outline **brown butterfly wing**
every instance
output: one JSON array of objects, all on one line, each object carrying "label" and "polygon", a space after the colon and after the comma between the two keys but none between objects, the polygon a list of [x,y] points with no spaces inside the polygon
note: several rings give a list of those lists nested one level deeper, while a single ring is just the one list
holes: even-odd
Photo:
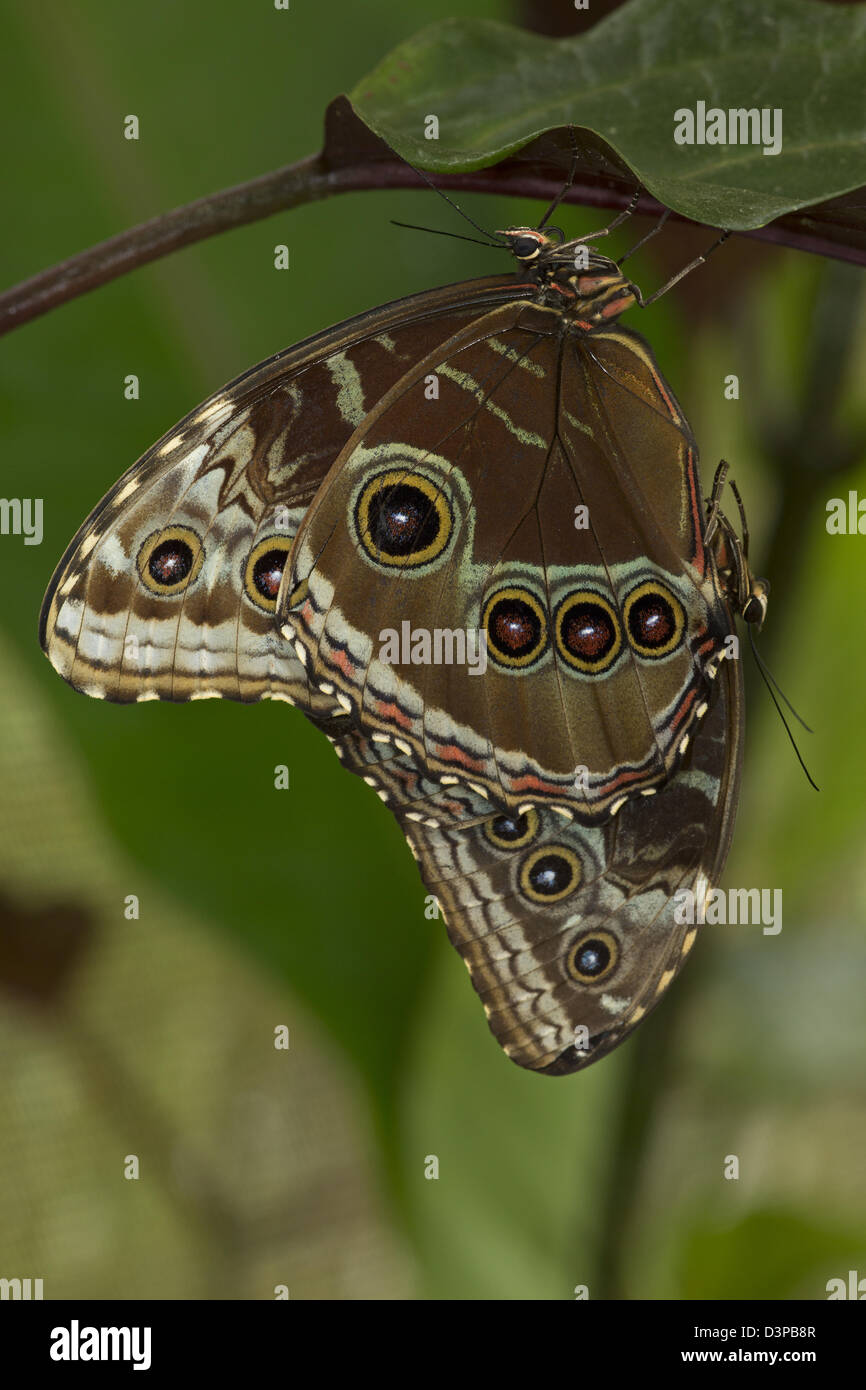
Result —
[{"label": "brown butterfly wing", "polygon": [[[303,514],[349,436],[384,392],[437,342],[449,337],[477,312],[459,285],[408,298],[337,326],[260,364],[206,401],[135,463],[98,504],[69,545],[47,589],[40,621],[40,641],[52,664],[71,685],[93,696],[117,701],[284,698],[319,716],[332,711],[335,701],[310,683],[291,643],[280,634],[275,621],[276,598],[286,557]],[[513,293],[513,278],[495,277],[485,289],[490,294]]]},{"label": "brown butterfly wing", "polygon": [[[496,804],[514,809],[535,797],[577,805],[584,814],[602,818],[626,796],[661,786],[678,764],[705,709],[712,670],[730,628],[707,572],[695,448],[687,425],[642,340],[620,328],[589,336],[563,332],[561,315],[516,300],[480,316],[398,381],[349,440],[303,520],[279,604],[281,616],[302,645],[313,678],[337,689],[364,727],[397,737],[429,771],[479,785]],[[487,671],[447,658],[482,629],[486,635]],[[574,788],[576,769],[585,770],[582,788]]]},{"label": "brown butterfly wing", "polygon": [[404,829],[427,890],[439,900],[451,941],[465,961],[495,1037],[513,1062],[550,1075],[563,1075],[585,1067],[617,1047],[660,1000],[694,945],[697,928],[682,920],[680,895],[687,891],[700,898],[718,881],[727,855],[737,803],[741,762],[741,677],[738,662],[724,663],[706,720],[677,772],[655,797],[632,801],[602,827],[566,822],[550,807],[538,807],[519,817],[491,816],[483,801],[467,789],[441,786],[390,745],[375,742],[355,730],[333,731],[343,764],[375,788]]},{"label": "brown butterfly wing", "polygon": [[[42,645],[61,674],[79,689],[110,700],[285,697],[330,731],[347,766],[370,781],[401,823],[505,1051],[521,1065],[555,1074],[580,1068],[615,1047],[659,999],[695,938],[675,920],[674,895],[686,887],[704,893],[724,863],[738,793],[741,709],[739,670],[727,664],[697,735],[671,755],[662,700],[645,716],[647,752],[640,775],[667,781],[654,795],[618,807],[598,782],[564,817],[542,803],[512,817],[491,816],[489,790],[517,798],[519,777],[530,777],[526,800],[544,800],[535,781],[552,771],[520,753],[523,738],[556,768],[557,744],[567,734],[568,762],[585,749],[583,719],[596,720],[589,748],[605,775],[619,775],[619,718],[637,727],[645,688],[630,663],[616,697],[544,702],[528,684],[479,682],[468,706],[463,672],[422,672],[420,729],[371,680],[370,650],[357,681],[358,647],[329,630],[317,641],[293,590],[301,576],[285,564],[296,531],[308,576],[345,519],[333,483],[362,472],[364,447],[386,451],[401,440],[384,418],[395,402],[412,405],[422,461],[446,445],[440,422],[426,441],[416,388],[430,374],[457,403],[465,445],[446,471],[457,479],[454,547],[465,551],[427,592],[418,614],[445,612],[456,593],[471,617],[486,586],[509,577],[535,582],[552,615],[578,569],[606,572],[612,598],[624,610],[622,583],[635,585],[647,564],[695,590],[725,632],[733,625],[712,566],[704,563],[694,455],[688,432],[664,386],[619,329],[599,336],[556,368],[570,383],[525,417],[526,391],[508,388],[552,369],[551,347],[511,276],[420,295],[344,324],[262,364],[208,401],[130,469],[88,518],[66,552],[46,594],[41,623]],[[351,565],[339,573],[341,597],[365,634],[406,603],[406,583],[360,584]],[[554,433],[529,507],[519,472],[541,446],[531,436],[532,422],[549,418]],[[608,488],[617,489],[615,520],[574,538],[573,507],[613,507]],[[448,744],[480,756],[475,786],[454,775]],[[694,672],[672,681],[674,708],[696,723],[684,703]],[[714,670],[695,650],[695,663],[706,686]],[[659,467],[649,475],[641,464],[640,445]],[[354,698],[366,729],[345,715]],[[593,824],[600,806],[620,813]],[[701,608],[690,590],[683,607]]]}]

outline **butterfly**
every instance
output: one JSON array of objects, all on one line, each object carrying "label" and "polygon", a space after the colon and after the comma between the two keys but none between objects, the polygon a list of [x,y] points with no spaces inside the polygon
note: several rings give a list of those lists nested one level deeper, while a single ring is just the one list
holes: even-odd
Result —
[{"label": "butterfly", "polygon": [[641,296],[617,263],[543,225],[498,233],[518,272],[432,290],[364,313],[260,364],[209,399],[154,446],[110,490],[75,535],[48,586],[40,622],[40,643],[57,671],[77,690],[114,701],[278,698],[301,709],[329,738],[347,769],[363,778],[397,817],[505,1053],[521,1066],[554,1075],[577,1070],[614,1048],[661,998],[696,938],[676,908],[680,894],[706,895],[723,868],[738,802],[744,705],[739,662],[726,660],[736,615],[760,624],[766,610],[766,585],[751,578],[746,549],[721,509],[722,472],[705,511],[692,433],[646,342],[617,321]]}]

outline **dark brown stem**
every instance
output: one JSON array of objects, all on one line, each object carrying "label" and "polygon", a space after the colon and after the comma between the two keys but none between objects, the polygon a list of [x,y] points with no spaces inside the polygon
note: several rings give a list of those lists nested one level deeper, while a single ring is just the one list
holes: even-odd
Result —
[{"label": "dark brown stem", "polygon": [[[0,294],[0,335],[137,268],[208,237],[341,192],[380,188],[419,188],[429,195],[429,187],[403,162],[369,164],[363,160],[355,166],[336,170],[327,169],[321,154],[161,214],[69,258]],[[456,176],[438,176],[435,183],[440,187],[485,192],[505,192],[545,200],[557,189],[553,180],[528,176],[502,181],[492,169]],[[611,191],[576,183],[569,191],[567,201],[609,207],[624,205],[628,200]],[[660,206],[648,197],[635,210],[654,213]]]},{"label": "dark brown stem", "polygon": [[[149,262],[210,236],[337,193],[368,189],[412,188],[430,191],[424,179],[359,122],[345,97],[334,101],[327,111],[325,147],[319,154],[164,213],[41,272],[0,295],[0,335]],[[467,173],[435,175],[436,184],[446,189],[511,195],[549,200],[560,190],[570,156],[567,142],[558,141],[559,132],[551,132],[495,166]],[[866,246],[857,239],[859,225],[846,226],[847,204],[838,218],[800,213],[742,235],[833,257],[866,263]],[[636,180],[602,141],[586,132],[587,162],[565,194],[566,202],[619,210],[630,203]],[[659,217],[664,207],[648,194],[642,194],[635,211]],[[846,230],[855,236],[855,244],[845,240]],[[674,219],[689,221],[674,212]]]},{"label": "dark brown stem", "polygon": [[329,190],[329,176],[321,167],[321,156],[316,156],[164,213],[96,245],[36,275],[0,295],[0,333],[4,333],[56,307],[145,264],[208,237],[324,196]]}]

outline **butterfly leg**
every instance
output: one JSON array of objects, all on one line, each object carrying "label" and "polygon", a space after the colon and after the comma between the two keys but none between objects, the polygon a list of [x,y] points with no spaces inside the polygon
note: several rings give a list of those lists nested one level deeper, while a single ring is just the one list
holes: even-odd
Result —
[{"label": "butterfly leg", "polygon": [[720,501],[729,469],[729,465],[725,460],[721,460],[716,469],[711,492],[707,505],[707,514],[704,541],[706,545],[710,544],[719,524],[720,508]]},{"label": "butterfly leg", "polygon": [[570,130],[573,148],[572,153],[572,163],[570,173],[561,190],[551,202],[538,225],[539,230],[543,229],[573,183],[575,178],[579,156],[579,148],[573,127]]},{"label": "butterfly leg", "polygon": [[630,281],[629,287],[632,292],[639,307],[646,308],[661,297],[690,272],[705,263],[712,252],[730,236],[730,230],[725,230],[707,249],[704,253],[694,259],[686,265],[650,296],[645,298],[637,285]]},{"label": "butterfly leg", "polygon": [[732,477],[729,484],[736,500],[739,512],[741,524],[741,531],[742,549],[744,558],[748,561],[749,547],[749,533],[745,509],[740,493],[735,481]]},{"label": "butterfly leg", "polygon": [[665,209],[654,226],[618,259],[616,264],[621,267],[625,260],[632,256],[635,252],[645,245],[648,241],[660,232],[671,215],[671,209]]},{"label": "butterfly leg", "polygon": [[576,238],[575,241],[583,243],[609,234],[625,222],[634,212],[641,193],[641,189],[638,185],[627,207],[622,211],[605,227]]},{"label": "butterfly leg", "polygon": [[[728,479],[729,465],[725,460],[721,460],[716,470],[707,509],[707,519],[704,536],[704,544],[710,546],[721,531],[726,543],[725,550],[733,566],[736,582],[736,608],[746,622],[760,628],[766,614],[769,586],[767,582],[752,576],[748,560],[749,533],[745,509],[739,489],[733,479]],[[726,483],[730,485],[738,506],[742,535],[738,535],[733,525],[720,507],[720,499]]]}]

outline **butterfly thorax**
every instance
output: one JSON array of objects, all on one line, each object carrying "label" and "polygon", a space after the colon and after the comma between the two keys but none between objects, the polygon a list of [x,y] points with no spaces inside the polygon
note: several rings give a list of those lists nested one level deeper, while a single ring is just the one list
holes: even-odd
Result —
[{"label": "butterfly thorax", "polygon": [[634,288],[613,260],[588,248],[583,238],[566,241],[558,240],[537,229],[518,227],[501,232],[528,280],[537,287],[539,302],[560,310],[566,323],[581,332],[591,332],[608,325],[636,302]]}]

